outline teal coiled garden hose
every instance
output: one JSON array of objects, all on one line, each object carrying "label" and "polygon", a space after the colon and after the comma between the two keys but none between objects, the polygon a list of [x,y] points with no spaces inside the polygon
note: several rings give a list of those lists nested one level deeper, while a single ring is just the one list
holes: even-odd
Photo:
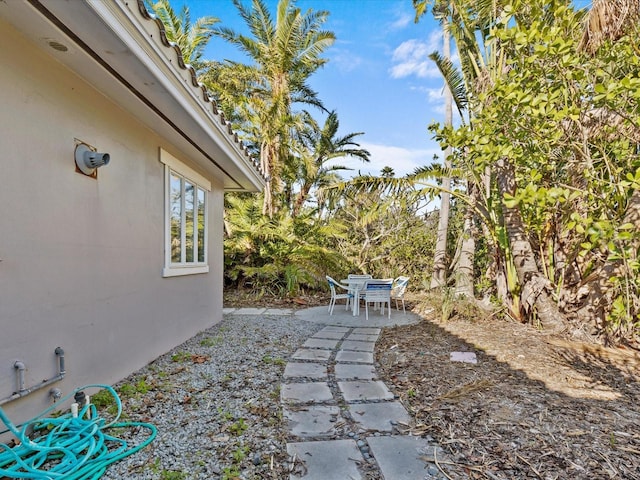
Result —
[{"label": "teal coiled garden hose", "polygon": [[[20,479],[45,480],[63,479],[68,480],[90,480],[99,479],[110,465],[144,448],[152,442],[158,432],[153,424],[141,422],[118,422],[122,411],[122,403],[112,386],[95,384],[80,387],[32,419],[26,422],[18,429],[0,407],[0,419],[17,438],[18,444],[13,447],[0,443],[0,478],[4,477]],[[98,388],[108,390],[116,401],[117,413],[113,421],[106,423],[105,419],[97,415],[95,406],[91,404],[83,405],[76,418],[70,413],[48,418],[43,417],[77,393],[88,388]],[[125,440],[105,433],[111,428],[141,427],[148,429],[150,433],[141,443],[130,447]]]}]

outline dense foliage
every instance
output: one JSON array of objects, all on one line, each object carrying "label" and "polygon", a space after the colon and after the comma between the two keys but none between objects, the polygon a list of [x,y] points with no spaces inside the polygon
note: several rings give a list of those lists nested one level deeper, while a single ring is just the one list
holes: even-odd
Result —
[{"label": "dense foliage", "polygon": [[[308,87],[309,77],[328,60],[321,55],[334,39],[334,34],[322,29],[329,13],[325,11],[302,11],[291,0],[280,0],[273,17],[261,0],[253,0],[250,6],[234,1],[251,35],[244,35],[222,26],[212,32],[237,46],[247,56],[251,63],[209,62],[201,80],[215,93],[223,110],[243,139],[260,158],[262,167],[267,177],[267,186],[260,195],[227,194],[225,220],[225,277],[227,285],[250,289],[259,294],[296,295],[302,292],[326,287],[325,275],[340,278],[351,272],[359,271],[386,278],[406,274],[421,282],[431,263],[433,240],[429,222],[419,211],[420,201],[400,201],[381,192],[364,192],[332,199],[322,193],[323,189],[342,180],[339,173],[348,169],[339,162],[346,156],[367,162],[370,154],[356,142],[362,132],[341,134],[337,112],[326,109],[319,95]],[[388,167],[383,174],[394,175]]]},{"label": "dense foliage", "polygon": [[[446,167],[426,166],[398,179],[388,167],[377,177],[357,177],[346,184],[338,174],[346,169],[338,162],[343,156],[368,161],[369,153],[356,142],[360,133],[340,134],[338,115],[323,104],[320,94],[309,87],[308,79],[329,60],[322,56],[335,37],[323,28],[329,11],[301,11],[292,0],[280,0],[273,17],[262,0],[252,0],[249,5],[233,0],[250,33],[244,36],[223,26],[214,28],[215,17],[190,26],[188,12],[175,16],[166,0],[156,4],[183,50],[194,55],[201,79],[217,97],[219,105],[247,145],[259,157],[268,182],[261,194],[227,194],[225,220],[225,279],[228,285],[251,288],[254,292],[293,295],[323,286],[326,273],[336,278],[356,270],[382,277],[411,276],[413,287],[429,288],[438,224],[437,213],[424,214],[427,201],[446,190],[453,196],[448,232],[446,281],[458,290],[496,298],[511,316],[557,332],[571,328],[612,342],[631,341],[640,333],[640,110],[639,0],[597,0],[589,12],[575,9],[569,0],[413,0],[417,18],[431,11],[455,41],[459,63],[435,52],[431,56],[442,72],[462,119],[457,126],[433,124],[432,131],[447,152]],[[247,55],[248,63],[203,61],[199,53],[209,34],[226,39]]]},{"label": "dense foliage", "polygon": [[[469,120],[457,129],[433,127],[442,143],[454,147],[453,168],[476,186],[475,207],[493,245],[497,291],[515,317],[535,321],[554,329],[566,328],[569,324],[612,341],[631,340],[640,330],[640,284],[638,256],[640,252],[639,131],[640,66],[637,48],[640,32],[637,22],[640,6],[637,1],[630,2],[633,22],[623,22],[622,1],[603,15],[605,1],[596,2],[589,18],[565,1],[442,2],[440,14],[449,16],[461,55],[474,61],[462,63],[461,77],[466,81],[460,94],[469,107]],[[605,37],[596,45],[585,40],[585,22],[598,14],[601,22],[617,20],[617,34]]]}]

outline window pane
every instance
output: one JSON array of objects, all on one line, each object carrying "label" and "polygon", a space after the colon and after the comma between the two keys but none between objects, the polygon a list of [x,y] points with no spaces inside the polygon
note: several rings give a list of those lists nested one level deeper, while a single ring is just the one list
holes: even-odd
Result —
[{"label": "window pane", "polygon": [[194,239],[195,229],[194,224],[195,214],[194,210],[195,206],[195,198],[194,185],[186,180],[185,182],[185,239],[185,262],[190,263],[194,262]]},{"label": "window pane", "polygon": [[182,227],[181,229],[182,217],[182,201],[181,188],[182,178],[172,173],[170,179],[170,213],[171,261],[173,263],[177,263],[181,262],[181,252],[182,250],[181,243]]},{"label": "window pane", "polygon": [[207,224],[209,193],[207,187],[201,185],[200,179],[204,185],[210,186],[209,182],[199,174],[172,157],[162,157],[164,165],[166,178],[165,205],[166,225],[168,229],[165,233],[165,265],[163,271],[164,277],[204,273],[210,271],[207,262],[207,245],[206,238],[208,234]]},{"label": "window pane", "polygon": [[205,262],[205,192],[201,189],[197,189],[197,210],[198,220],[197,227],[198,249],[198,262]]}]

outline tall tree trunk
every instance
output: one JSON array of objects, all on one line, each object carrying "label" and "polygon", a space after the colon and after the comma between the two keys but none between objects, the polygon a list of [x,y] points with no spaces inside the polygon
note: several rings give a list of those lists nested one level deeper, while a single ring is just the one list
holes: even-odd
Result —
[{"label": "tall tree trunk", "polygon": [[301,210],[304,203],[307,199],[311,188],[311,184],[309,182],[305,182],[301,188],[299,193],[297,194],[292,210],[292,216],[297,217]]},{"label": "tall tree trunk", "polygon": [[264,193],[262,214],[267,215],[272,219],[273,213],[272,186],[271,160],[270,158],[271,152],[269,146],[264,142],[262,143],[260,156],[261,160],[261,167],[265,177],[266,181],[264,189]]},{"label": "tall tree trunk", "polygon": [[[451,181],[449,177],[442,177],[442,183],[441,204],[439,214],[439,218],[433,265],[433,272],[431,282],[431,288],[439,288],[446,286],[447,276],[447,268],[446,257],[449,215],[450,209],[450,196],[449,191],[451,187]],[[445,126],[452,126],[452,95],[447,83],[445,82],[444,92],[445,96]],[[450,36],[447,21],[443,20],[443,57],[450,60]],[[452,152],[451,147],[446,147],[445,154],[444,165],[446,169],[450,168],[450,162],[449,157]]]},{"label": "tall tree trunk", "polygon": [[468,214],[464,221],[462,235],[461,250],[459,258],[454,270],[454,274],[456,283],[456,294],[464,296],[471,299],[474,298],[473,269],[473,261],[475,250],[475,240],[473,234],[472,218]]},{"label": "tall tree trunk", "polygon": [[[564,319],[557,306],[549,294],[549,281],[540,273],[535,259],[534,252],[528,239],[524,227],[524,223],[517,205],[511,208],[503,205],[503,215],[506,232],[513,258],[520,287],[521,303],[526,313],[532,312],[534,307],[540,322],[545,329],[558,333],[565,329]],[[513,166],[502,159],[498,164],[497,175],[497,182],[500,198],[504,197],[505,193],[516,196],[516,185],[515,172]]]},{"label": "tall tree trunk", "polygon": [[[456,285],[456,295],[462,295],[470,299],[474,298],[474,267],[475,245],[473,222],[474,210],[469,204],[465,208],[465,216],[463,225],[462,238],[460,245],[460,254],[454,268],[454,274]],[[475,195],[471,190],[473,188],[467,181],[467,189],[468,195]]]}]

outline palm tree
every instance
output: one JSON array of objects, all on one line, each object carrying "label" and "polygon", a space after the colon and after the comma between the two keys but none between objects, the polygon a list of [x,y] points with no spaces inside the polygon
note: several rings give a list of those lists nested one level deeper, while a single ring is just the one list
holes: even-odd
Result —
[{"label": "palm tree", "polygon": [[297,216],[313,188],[325,186],[335,180],[334,173],[348,168],[339,164],[327,165],[328,161],[349,156],[358,158],[365,162],[369,161],[370,153],[365,149],[360,148],[359,144],[354,141],[355,137],[362,135],[362,132],[352,133],[337,137],[339,122],[336,112],[332,110],[325,121],[324,126],[320,129],[314,122],[306,129],[300,132],[300,140],[303,148],[297,163],[298,169],[296,177],[301,184],[292,209],[293,216]]},{"label": "palm tree", "polygon": [[198,73],[203,65],[202,60],[202,56],[207,43],[213,34],[212,26],[219,22],[218,18],[212,16],[200,17],[192,24],[189,8],[185,5],[182,8],[179,13],[175,11],[168,0],[158,0],[154,2],[151,0],[145,0],[145,4],[148,10],[152,11],[163,23],[165,35],[169,41],[175,43],[180,49],[184,62],[191,65]]},{"label": "palm tree", "polygon": [[320,56],[334,42],[335,34],[321,29],[328,16],[328,12],[308,10],[304,15],[295,5],[295,0],[279,0],[274,21],[263,0],[252,0],[251,7],[244,6],[240,0],[232,0],[252,35],[246,36],[224,27],[219,27],[214,33],[237,47],[253,60],[253,65],[245,67],[231,61],[225,65],[229,70],[242,72],[239,96],[243,97],[246,109],[251,112],[255,136],[253,140],[260,154],[262,169],[268,179],[264,194],[263,213],[273,216],[276,207],[274,197],[282,188],[281,175],[284,163],[289,153],[289,142],[291,130],[302,124],[301,117],[293,111],[293,105],[299,103],[323,108],[321,101],[307,83],[310,76],[327,61]]},{"label": "palm tree", "polygon": [[[450,18],[455,10],[455,2],[442,0],[438,1],[412,0],[416,14],[415,21],[427,12],[428,5],[432,3],[434,16],[439,20],[442,27],[443,37],[443,52],[442,56],[436,51],[429,56],[441,70],[445,83],[444,91],[445,95],[445,128],[453,126],[452,106],[454,99],[461,118],[464,122],[463,112],[467,103],[466,93],[469,86],[451,62],[451,23]],[[456,293],[470,298],[474,297],[473,280],[473,262],[475,247],[475,241],[472,233],[473,211],[472,207],[467,207],[463,228],[451,266],[456,285]],[[450,210],[450,201],[451,178],[445,173],[440,180],[442,186],[441,205],[439,212],[438,233],[434,259],[434,268],[431,283],[431,288],[437,288],[445,286],[448,281],[446,257]],[[445,157],[444,162],[445,172],[451,168],[451,156],[453,152],[451,147],[447,146],[444,153]],[[467,190],[472,189],[473,185],[467,182]],[[473,69],[466,69],[472,73]],[[463,59],[463,70],[465,64]]]},{"label": "palm tree", "polygon": [[606,40],[616,41],[630,29],[638,20],[640,16],[640,2],[637,0],[594,0],[586,20],[583,35],[580,44],[580,48],[593,55]]},{"label": "palm tree", "polygon": [[[451,178],[443,175],[441,182],[443,189],[440,195],[441,199],[438,220],[437,240],[434,255],[433,270],[431,282],[431,288],[441,288],[447,285],[447,264],[446,259],[449,217],[450,213],[450,200]],[[439,15],[443,33],[443,57],[445,61],[450,62],[450,34],[447,15]],[[451,127],[453,122],[452,111],[452,94],[449,84],[445,82],[444,90],[445,102],[445,126]],[[412,0],[416,13],[415,22],[427,11],[427,0]],[[444,166],[446,171],[451,168],[450,157],[453,151],[448,145],[445,150]],[[442,10],[445,2],[435,2],[434,11]]]},{"label": "palm tree", "polygon": [[[499,0],[471,3],[465,0],[435,2],[434,9],[438,18],[446,20],[445,24],[451,32],[458,50],[461,64],[461,73],[456,71],[449,59],[432,54],[452,92],[462,94],[453,96],[459,111],[471,96],[474,100],[469,106],[469,128],[473,129],[474,110],[483,108],[477,99],[505,74],[506,60],[501,52],[499,40],[492,35],[492,28],[501,28],[497,22],[499,15]],[[512,310],[519,316],[521,292],[535,292],[532,297],[523,299],[525,304],[535,304],[539,320],[546,326],[554,330],[563,329],[562,317],[546,289],[540,286],[548,284],[532,259],[536,258],[524,230],[522,218],[517,206],[502,204],[496,214],[484,215],[485,221],[503,223],[508,240],[497,245],[496,252],[504,257],[500,262],[505,268],[497,272],[505,275],[511,299],[514,303]],[[490,178],[497,179],[497,193],[501,198],[512,193],[504,188],[516,188],[511,181],[511,166],[507,164],[499,168],[495,164],[491,170],[479,175],[466,176],[471,181],[467,188],[470,193],[479,197],[487,190],[486,185]],[[470,229],[472,223],[470,215],[466,216],[462,246],[467,240],[467,249],[473,248]],[[417,15],[424,13],[429,2],[425,0],[413,0]],[[469,252],[465,252],[464,258],[461,254],[463,270],[470,271]],[[470,289],[466,275],[457,275],[461,280],[461,289]],[[495,233],[500,228],[500,224],[488,225]],[[492,202],[486,206],[496,208],[500,203]],[[521,14],[520,19],[524,18],[526,14]]]}]

